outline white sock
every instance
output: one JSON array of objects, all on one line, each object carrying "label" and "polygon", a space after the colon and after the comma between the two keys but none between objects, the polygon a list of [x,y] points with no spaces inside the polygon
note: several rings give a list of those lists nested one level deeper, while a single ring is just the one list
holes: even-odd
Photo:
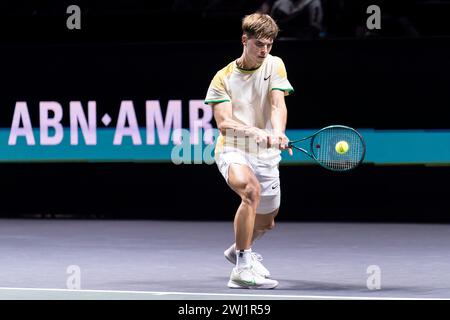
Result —
[{"label": "white sock", "polygon": [[252,253],[251,247],[250,249],[242,250],[236,250],[236,254],[237,260],[236,267],[239,269],[245,268],[249,268],[251,265],[251,251]]}]

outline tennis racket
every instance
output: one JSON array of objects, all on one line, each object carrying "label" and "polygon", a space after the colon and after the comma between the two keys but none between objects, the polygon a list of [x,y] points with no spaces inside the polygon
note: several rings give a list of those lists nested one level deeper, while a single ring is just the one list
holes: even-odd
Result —
[{"label": "tennis racket", "polygon": [[[297,140],[293,140],[288,143],[288,147],[298,150],[303,152],[325,168],[334,171],[347,171],[355,168],[363,161],[366,149],[364,140],[360,134],[354,129],[346,126],[338,125],[331,125],[320,130],[310,136]],[[304,149],[295,144],[309,140],[309,149]]]}]

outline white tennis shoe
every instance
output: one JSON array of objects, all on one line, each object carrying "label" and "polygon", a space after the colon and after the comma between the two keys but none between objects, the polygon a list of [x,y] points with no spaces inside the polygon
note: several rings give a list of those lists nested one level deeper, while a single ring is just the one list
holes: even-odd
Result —
[{"label": "white tennis shoe", "polygon": [[262,276],[258,273],[256,271],[253,267],[245,268],[240,268],[234,267],[231,273],[230,278],[228,285],[229,288],[238,289],[272,289],[278,286],[278,281],[272,279],[268,279]]},{"label": "white tennis shoe", "polygon": [[[251,253],[252,262],[252,266],[255,272],[256,272],[260,275],[265,278],[270,278],[270,273],[269,271],[261,262],[263,259],[261,255],[255,252]],[[224,255],[227,260],[233,264],[236,265],[236,255],[235,246],[233,245],[224,251]]]}]

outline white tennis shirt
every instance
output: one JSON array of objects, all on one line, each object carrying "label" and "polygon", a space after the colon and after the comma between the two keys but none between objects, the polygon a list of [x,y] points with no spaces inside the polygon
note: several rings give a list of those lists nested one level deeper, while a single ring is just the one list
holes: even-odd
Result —
[{"label": "white tennis shirt", "polygon": [[[268,131],[272,129],[271,120],[271,113],[270,94],[271,90],[279,90],[284,91],[286,96],[294,91],[288,79],[285,66],[281,58],[269,54],[265,59],[261,66],[252,70],[245,70],[238,67],[235,60],[217,72],[210,84],[205,101],[206,104],[214,105],[214,104],[227,101],[231,102],[233,120],[237,121],[245,125],[259,128]],[[241,143],[236,144],[236,140],[230,139],[220,135],[216,145],[216,153],[222,151],[224,147],[236,147],[242,151],[249,150]],[[259,150],[256,154],[258,158],[267,160],[279,157],[280,151],[274,148]]]}]

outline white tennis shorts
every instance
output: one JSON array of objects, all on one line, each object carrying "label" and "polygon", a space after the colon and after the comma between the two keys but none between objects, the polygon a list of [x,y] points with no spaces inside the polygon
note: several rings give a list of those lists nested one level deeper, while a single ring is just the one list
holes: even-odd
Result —
[{"label": "white tennis shorts", "polygon": [[256,214],[267,214],[272,212],[279,208],[280,204],[281,194],[279,174],[278,161],[274,164],[268,164],[263,162],[255,157],[233,148],[225,148],[220,153],[216,154],[215,159],[217,165],[222,175],[227,183],[228,185],[228,172],[231,164],[240,164],[247,165],[252,170],[260,184],[261,190],[259,207],[257,207]]}]

